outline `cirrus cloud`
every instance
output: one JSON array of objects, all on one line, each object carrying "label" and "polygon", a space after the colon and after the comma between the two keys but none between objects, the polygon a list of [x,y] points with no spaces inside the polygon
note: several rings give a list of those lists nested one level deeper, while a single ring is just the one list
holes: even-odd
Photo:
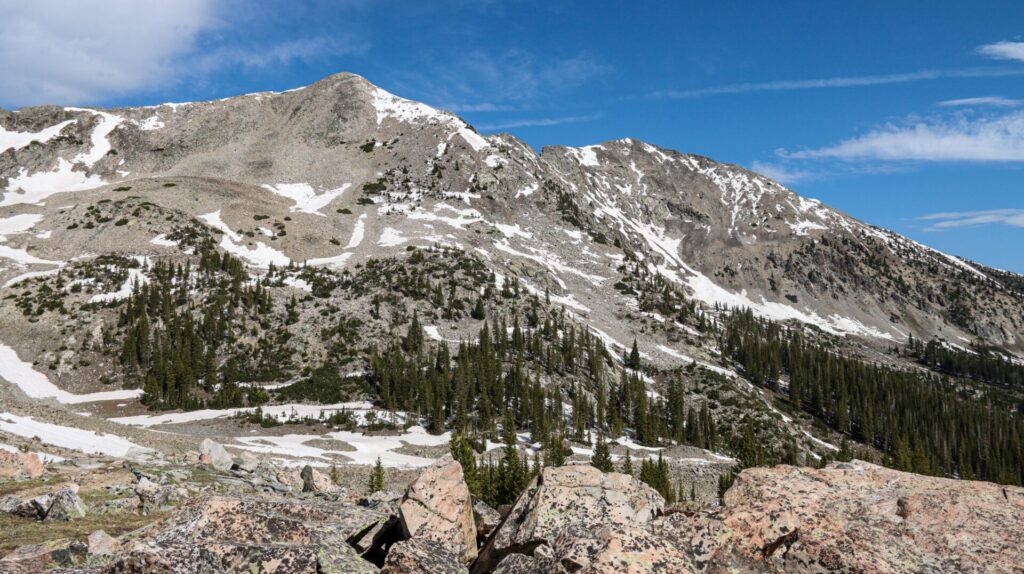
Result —
[{"label": "cirrus cloud", "polygon": [[979,47],[978,52],[983,55],[996,59],[1013,60],[1024,62],[1024,42],[1001,41]]},{"label": "cirrus cloud", "polygon": [[1019,111],[1005,114],[974,117],[959,115],[952,118],[917,119],[884,126],[826,147],[792,152],[780,151],[781,156],[791,159],[835,159],[849,161],[863,160],[908,161],[1024,162],[1024,112]]},{"label": "cirrus cloud", "polygon": [[929,231],[938,231],[958,228],[988,225],[1003,225],[1024,228],[1024,209],[998,209],[990,210],[934,213],[917,219],[931,222],[925,229]]}]

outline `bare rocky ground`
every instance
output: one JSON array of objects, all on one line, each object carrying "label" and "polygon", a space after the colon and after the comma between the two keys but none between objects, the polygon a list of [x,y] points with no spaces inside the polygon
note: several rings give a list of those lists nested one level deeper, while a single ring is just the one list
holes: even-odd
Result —
[{"label": "bare rocky ground", "polygon": [[390,474],[387,490],[371,494],[346,476],[337,483],[315,469],[283,469],[255,456],[221,458],[219,447],[209,443],[178,461],[139,453],[130,460],[89,457],[44,466],[32,455],[0,453],[1,571],[15,573],[222,573],[233,572],[302,573],[383,572],[392,574],[515,573],[864,572],[1023,572],[1019,540],[1024,531],[1024,489],[987,483],[933,478],[894,471],[859,461],[832,464],[821,470],[787,466],[742,471],[718,508],[668,507],[658,493],[633,477],[580,464],[543,469],[512,506],[499,513],[471,497],[463,479],[461,466],[446,456],[417,473]]}]

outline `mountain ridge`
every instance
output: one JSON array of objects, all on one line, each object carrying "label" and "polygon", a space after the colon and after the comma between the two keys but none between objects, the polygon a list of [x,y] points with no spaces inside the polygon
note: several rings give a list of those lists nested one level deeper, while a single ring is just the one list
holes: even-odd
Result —
[{"label": "mountain ridge", "polygon": [[[538,152],[511,135],[481,136],[459,116],[389,94],[360,76],[342,72],[305,87],[279,92],[260,92],[218,100],[119,109],[34,107],[0,116],[0,125],[12,116],[46,114],[65,124],[60,133],[78,130],[76,135],[44,134],[44,153],[30,153],[37,145],[8,146],[0,158],[0,181],[6,181],[3,205],[39,201],[57,188],[83,190],[125,183],[141,177],[209,176],[272,189],[281,182],[305,182],[301,193],[310,197],[346,186],[372,185],[390,164],[448,167],[461,161],[472,165],[470,176],[426,178],[403,174],[407,185],[461,195],[476,186],[493,185],[513,211],[546,181],[565,187],[565,191],[598,211],[592,224],[675,268],[672,274],[656,261],[649,266],[697,294],[705,290],[705,302],[751,307],[769,317],[800,320],[835,333],[851,332],[898,341],[917,329],[918,337],[939,336],[969,340],[980,335],[1020,351],[1022,337],[1005,323],[994,331],[978,321],[957,325],[933,320],[931,311],[899,324],[883,320],[902,314],[897,308],[938,307],[941,278],[935,277],[917,300],[888,304],[883,297],[861,293],[857,304],[844,307],[828,303],[856,288],[855,275],[829,278],[838,288],[815,280],[820,270],[792,273],[790,265],[776,265],[768,274],[751,271],[769,259],[794,256],[786,240],[801,248],[823,236],[879,243],[860,251],[884,248],[896,255],[893,261],[909,258],[989,278],[974,265],[856,220],[747,169],[625,138],[582,147],[546,146]],[[76,137],[84,146],[86,131],[93,147],[68,159],[59,142]],[[757,253],[734,265],[713,255],[720,250]],[[849,252],[819,257],[848,260]],[[29,171],[49,161],[52,171]],[[879,292],[889,284],[880,280],[872,288]],[[777,245],[784,254],[760,245]],[[859,313],[870,304],[870,314]]]}]

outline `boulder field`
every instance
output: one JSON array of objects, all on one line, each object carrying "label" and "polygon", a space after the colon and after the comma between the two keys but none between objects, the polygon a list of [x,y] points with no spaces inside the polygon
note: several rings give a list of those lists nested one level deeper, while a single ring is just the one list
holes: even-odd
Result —
[{"label": "boulder field", "polygon": [[0,572],[131,573],[260,572],[264,573],[511,574],[582,574],[735,572],[1024,572],[1024,489],[987,483],[936,478],[901,472],[858,461],[832,464],[823,469],[787,466],[747,469],[740,473],[719,507],[705,511],[668,508],[659,493],[632,477],[579,464],[543,469],[503,516],[469,494],[459,463],[446,456],[424,470],[400,499],[378,496],[358,499],[316,491],[302,493],[198,494],[150,525],[115,538],[98,531],[85,540],[56,541],[19,548],[0,561]]}]

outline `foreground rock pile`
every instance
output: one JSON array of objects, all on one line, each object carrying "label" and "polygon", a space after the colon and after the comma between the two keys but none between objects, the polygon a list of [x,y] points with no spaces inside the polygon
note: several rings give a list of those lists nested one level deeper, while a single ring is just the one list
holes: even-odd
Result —
[{"label": "foreground rock pile", "polygon": [[[469,494],[459,464],[446,456],[424,470],[401,497],[383,492],[360,500],[325,491],[310,469],[304,470],[305,486],[282,496],[274,491],[198,495],[149,526],[114,538],[99,530],[83,540],[64,540],[22,547],[0,561],[0,572],[132,573],[255,572],[277,573],[508,574],[747,572],[1024,572],[1024,489],[912,475],[860,462],[835,464],[821,470],[785,466],[744,470],[716,511],[668,510],[660,494],[632,477],[580,465],[544,469],[503,516]],[[56,511],[74,521],[74,489],[66,488],[50,497],[43,518]]]}]

